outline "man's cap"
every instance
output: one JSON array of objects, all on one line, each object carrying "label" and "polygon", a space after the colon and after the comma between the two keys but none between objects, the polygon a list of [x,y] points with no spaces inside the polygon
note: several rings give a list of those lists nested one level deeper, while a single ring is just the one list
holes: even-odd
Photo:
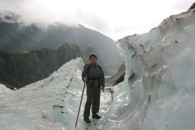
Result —
[{"label": "man's cap", "polygon": [[92,53],[92,55],[91,53],[89,59],[91,59],[91,57],[95,57],[97,60],[97,58],[96,54]]}]

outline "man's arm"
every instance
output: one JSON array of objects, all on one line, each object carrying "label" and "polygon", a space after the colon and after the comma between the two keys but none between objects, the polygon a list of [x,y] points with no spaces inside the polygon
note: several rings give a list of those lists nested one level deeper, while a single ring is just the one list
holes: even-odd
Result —
[{"label": "man's arm", "polygon": [[84,69],[82,73],[82,79],[85,83],[87,79],[83,79],[87,76],[87,69],[88,65],[84,65]]}]

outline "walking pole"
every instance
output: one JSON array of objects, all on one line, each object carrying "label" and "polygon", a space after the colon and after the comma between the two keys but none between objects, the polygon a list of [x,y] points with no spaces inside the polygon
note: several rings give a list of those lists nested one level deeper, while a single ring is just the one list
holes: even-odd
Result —
[{"label": "walking pole", "polygon": [[77,125],[77,124],[80,111],[82,101],[85,87],[85,81],[84,84],[81,97],[80,102],[80,103],[79,107],[76,121],[75,126],[76,129]]}]

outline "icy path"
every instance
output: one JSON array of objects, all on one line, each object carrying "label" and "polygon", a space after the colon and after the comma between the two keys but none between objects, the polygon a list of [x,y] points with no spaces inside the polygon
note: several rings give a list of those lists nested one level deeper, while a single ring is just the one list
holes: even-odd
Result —
[{"label": "icy path", "polygon": [[[70,130],[74,129],[75,122],[82,90],[83,86],[83,83],[81,79],[81,72],[83,65],[82,59],[77,59],[69,62],[63,66],[57,71],[53,73],[50,77],[41,81],[31,84],[13,93],[8,94],[0,98],[0,130]],[[83,107],[86,100],[86,96],[84,96],[77,129],[79,130],[86,129],[95,130],[99,129],[101,130],[106,129],[106,122],[108,121],[109,107],[112,103],[111,96],[110,92],[105,92],[101,94],[101,101],[100,114],[102,115],[102,119],[98,120],[92,120],[92,125],[90,126],[85,124],[82,117],[83,113]]]}]

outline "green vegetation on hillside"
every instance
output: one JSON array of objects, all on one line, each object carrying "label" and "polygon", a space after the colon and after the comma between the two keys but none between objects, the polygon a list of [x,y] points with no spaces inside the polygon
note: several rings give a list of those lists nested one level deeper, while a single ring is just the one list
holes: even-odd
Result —
[{"label": "green vegetation on hillside", "polygon": [[9,51],[5,49],[0,49],[0,83],[4,84],[9,87],[13,86],[17,88],[20,88],[26,85],[37,81],[47,77],[53,72],[55,71],[65,63],[72,59],[76,58],[77,57],[83,57],[84,59],[83,53],[78,45],[70,44],[66,43],[56,50],[46,49],[39,50],[28,52],[21,52]]}]

